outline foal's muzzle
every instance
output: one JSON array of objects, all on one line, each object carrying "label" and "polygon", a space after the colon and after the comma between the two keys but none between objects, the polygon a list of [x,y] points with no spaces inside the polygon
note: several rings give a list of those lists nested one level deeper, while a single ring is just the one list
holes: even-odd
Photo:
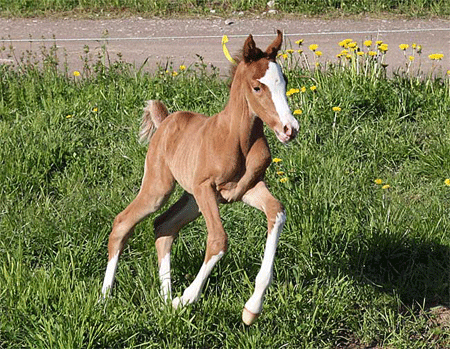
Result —
[{"label": "foal's muzzle", "polygon": [[296,119],[292,117],[292,121],[282,126],[282,130],[278,130],[276,129],[274,130],[277,137],[283,144],[285,144],[292,140],[297,136],[299,128],[299,125]]}]

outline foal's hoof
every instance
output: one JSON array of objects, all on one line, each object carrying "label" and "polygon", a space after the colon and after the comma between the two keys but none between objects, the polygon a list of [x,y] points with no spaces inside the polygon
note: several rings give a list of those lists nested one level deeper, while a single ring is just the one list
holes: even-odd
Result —
[{"label": "foal's hoof", "polygon": [[172,300],[172,305],[174,309],[177,309],[184,305],[183,304],[180,297],[177,297]]},{"label": "foal's hoof", "polygon": [[244,307],[242,315],[242,319],[244,323],[248,326],[252,325],[257,319],[258,318],[260,314],[254,314],[248,310]]}]

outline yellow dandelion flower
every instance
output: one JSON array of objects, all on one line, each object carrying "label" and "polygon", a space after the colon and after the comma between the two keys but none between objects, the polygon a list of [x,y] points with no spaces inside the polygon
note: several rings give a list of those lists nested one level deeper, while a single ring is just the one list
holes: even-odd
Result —
[{"label": "yellow dandelion flower", "polygon": [[288,58],[288,54],[286,53],[284,53],[281,55],[283,59],[287,59]]},{"label": "yellow dandelion flower", "polygon": [[185,71],[187,69],[185,65],[180,65],[179,68],[180,71]]},{"label": "yellow dandelion flower", "polygon": [[302,114],[302,110],[301,109],[297,109],[293,111],[293,114],[296,115],[301,115]]},{"label": "yellow dandelion flower", "polygon": [[178,72],[177,71],[173,71],[172,74],[173,78],[174,77],[178,75]]},{"label": "yellow dandelion flower", "polygon": [[98,108],[96,107],[91,110],[95,113],[98,112]]},{"label": "yellow dandelion flower", "polygon": [[363,42],[364,46],[369,47],[371,47],[372,43],[372,40],[367,40]]},{"label": "yellow dandelion flower", "polygon": [[449,75],[450,77],[450,70],[447,70],[447,75]]},{"label": "yellow dandelion flower", "polygon": [[388,51],[388,44],[382,44],[378,46],[378,50],[384,53]]},{"label": "yellow dandelion flower", "polygon": [[317,87],[314,85],[310,87],[311,92],[312,91],[316,91]]},{"label": "yellow dandelion flower", "polygon": [[374,180],[374,183],[378,185],[381,185],[383,183],[382,179],[381,179],[378,178]]},{"label": "yellow dandelion flower", "polygon": [[354,41],[351,39],[346,39],[344,40],[340,42],[339,41],[339,46],[347,48],[350,43]]},{"label": "yellow dandelion flower", "polygon": [[413,49],[416,49],[417,45],[416,43],[413,43],[412,46]]},{"label": "yellow dandelion flower", "polygon": [[292,88],[286,92],[287,97],[288,96],[291,96],[292,95],[300,92],[300,90],[298,89]]},{"label": "yellow dandelion flower", "polygon": [[288,180],[288,178],[286,177],[284,177],[279,180],[281,183],[286,183]]},{"label": "yellow dandelion flower", "polygon": [[381,187],[384,191],[385,190],[390,188],[390,185],[388,184],[386,184]]},{"label": "yellow dandelion flower", "polygon": [[276,174],[281,176],[285,174],[285,172],[281,171],[277,171]]},{"label": "yellow dandelion flower", "polygon": [[373,51],[369,51],[368,54],[369,56],[373,57],[377,55],[377,52]]},{"label": "yellow dandelion flower", "polygon": [[357,47],[357,43],[352,41],[353,42],[350,42],[346,45],[351,49],[356,49]]},{"label": "yellow dandelion flower", "polygon": [[323,52],[322,54],[322,51],[315,51],[315,53],[318,57],[322,56]]},{"label": "yellow dandelion flower", "polygon": [[286,53],[290,54],[294,53],[294,50],[292,49],[288,49],[287,48]]},{"label": "yellow dandelion flower", "polygon": [[407,44],[401,44],[400,43],[399,48],[404,51],[409,48],[409,45]]},{"label": "yellow dandelion flower", "polygon": [[358,51],[357,54],[359,56],[363,56],[364,54],[364,52],[360,51]]},{"label": "yellow dandelion flower", "polygon": [[340,112],[341,110],[342,109],[338,106],[334,106],[333,108],[332,106],[332,110],[335,112]]},{"label": "yellow dandelion flower", "polygon": [[82,74],[78,71],[76,69],[73,73],[73,76],[78,77]]},{"label": "yellow dandelion flower", "polygon": [[414,61],[415,57],[413,56],[409,56],[409,61],[412,61],[410,62]]},{"label": "yellow dandelion flower", "polygon": [[296,51],[298,52],[296,53],[302,54],[303,52],[304,51],[300,49]]},{"label": "yellow dandelion flower", "polygon": [[445,56],[442,54],[431,54],[427,57],[431,60],[440,60]]},{"label": "yellow dandelion flower", "polygon": [[320,65],[320,62],[316,62],[315,65],[317,67],[321,66]]},{"label": "yellow dandelion flower", "polygon": [[317,50],[318,46],[317,44],[311,44],[309,47],[310,50],[313,51]]},{"label": "yellow dandelion flower", "polygon": [[69,113],[66,117],[68,120],[68,118],[72,118],[74,116],[70,114]]},{"label": "yellow dandelion flower", "polygon": [[280,158],[274,158],[272,161],[272,162],[277,163],[284,161]]},{"label": "yellow dandelion flower", "polygon": [[303,87],[301,87],[300,91],[303,93],[305,93],[307,89],[306,88],[304,85]]},{"label": "yellow dandelion flower", "polygon": [[300,46],[302,45],[304,40],[302,39],[295,41],[296,44]]},{"label": "yellow dandelion flower", "polygon": [[450,178],[446,178],[448,179],[445,179],[444,183],[446,184],[444,185],[450,186]]},{"label": "yellow dandelion flower", "polygon": [[377,42],[376,40],[376,45],[380,45],[384,43],[383,42],[382,40],[378,40]]}]

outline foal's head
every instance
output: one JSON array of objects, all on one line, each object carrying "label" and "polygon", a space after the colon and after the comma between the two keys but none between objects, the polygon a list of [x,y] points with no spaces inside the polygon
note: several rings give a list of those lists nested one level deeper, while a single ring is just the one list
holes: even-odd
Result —
[{"label": "foal's head", "polygon": [[258,116],[263,121],[274,131],[277,137],[282,143],[286,143],[295,138],[299,128],[299,124],[292,114],[288,105],[286,94],[286,78],[282,72],[281,68],[276,61],[277,54],[281,47],[283,37],[281,31],[277,30],[278,35],[276,39],[267,47],[266,51],[259,50],[256,45],[251,34],[245,41],[243,49],[243,58],[236,69],[234,79],[240,79],[243,91],[249,106],[251,113]]}]

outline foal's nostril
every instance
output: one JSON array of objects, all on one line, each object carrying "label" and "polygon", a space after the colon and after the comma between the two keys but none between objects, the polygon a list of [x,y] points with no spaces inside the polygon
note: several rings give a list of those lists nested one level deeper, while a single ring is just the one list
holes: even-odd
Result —
[{"label": "foal's nostril", "polygon": [[283,130],[284,134],[290,137],[292,134],[292,127],[289,125],[285,125],[283,128]]}]

